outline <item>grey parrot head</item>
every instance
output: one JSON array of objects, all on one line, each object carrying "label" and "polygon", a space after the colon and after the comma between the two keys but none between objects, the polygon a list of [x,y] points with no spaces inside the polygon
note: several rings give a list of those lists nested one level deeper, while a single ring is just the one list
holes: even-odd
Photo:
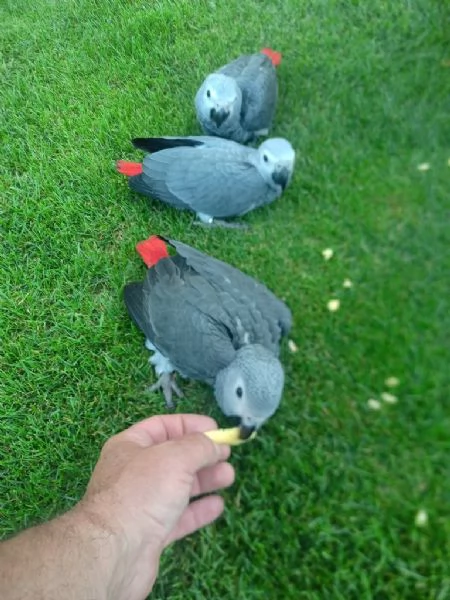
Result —
[{"label": "grey parrot head", "polygon": [[233,78],[217,73],[208,76],[203,83],[196,94],[195,103],[198,117],[201,122],[207,122],[212,129],[219,129],[222,125],[226,126],[227,122],[233,122],[240,115],[242,100],[242,94],[240,89],[236,82]]},{"label": "grey parrot head", "polygon": [[280,403],[284,385],[284,370],[279,360],[263,346],[256,344],[250,344],[242,347],[238,350],[234,359],[229,365],[218,373],[215,382],[215,393],[218,404],[225,415],[239,417],[240,421],[241,438],[245,439],[275,413]]},{"label": "grey parrot head", "polygon": [[258,167],[267,184],[281,193],[291,181],[295,163],[295,151],[289,142],[283,138],[270,138],[262,143],[258,149]]}]

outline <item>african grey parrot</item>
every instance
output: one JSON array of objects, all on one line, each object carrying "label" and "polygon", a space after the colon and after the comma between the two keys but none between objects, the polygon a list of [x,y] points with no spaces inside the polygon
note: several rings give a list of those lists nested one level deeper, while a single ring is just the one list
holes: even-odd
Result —
[{"label": "african grey parrot", "polygon": [[281,60],[281,54],[267,48],[258,53],[242,56],[207,76],[196,94],[195,103],[197,117],[205,133],[233,140],[242,143],[252,141],[260,135],[267,135],[272,124],[276,106],[278,91],[277,77],[275,68]]},{"label": "african grey parrot", "polygon": [[[118,160],[116,167],[119,172],[129,176],[129,186],[136,191],[152,197],[179,209],[193,210],[201,223],[211,225],[215,219],[242,215],[279,197],[291,180],[296,155],[289,142],[282,138],[272,138],[263,142],[258,149],[250,148],[232,141],[210,136],[191,136],[185,137],[137,138],[133,140],[134,146],[152,153],[144,158],[143,164]],[[220,225],[234,226],[233,224],[215,221]]]},{"label": "african grey parrot", "polygon": [[[277,410],[281,399],[284,383],[284,371],[278,358],[281,339],[291,328],[292,319],[290,309],[262,284],[233,267],[178,241],[153,236],[135,246],[149,268],[144,282],[126,284],[124,292],[125,303],[131,317],[146,336],[146,347],[154,352],[150,360],[159,379],[149,390],[163,389],[168,408],[172,408],[172,392],[182,395],[173,378],[175,370],[185,377],[202,381],[214,386],[216,400],[224,415],[240,417],[241,438],[245,439]],[[177,252],[173,257],[168,254],[166,243]]]}]

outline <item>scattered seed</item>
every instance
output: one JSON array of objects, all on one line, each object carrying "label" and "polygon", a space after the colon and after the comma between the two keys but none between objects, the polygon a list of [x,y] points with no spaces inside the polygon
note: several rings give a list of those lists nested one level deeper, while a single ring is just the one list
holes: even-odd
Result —
[{"label": "scattered seed", "polygon": [[385,381],[385,385],[390,388],[393,388],[398,386],[400,382],[398,378],[396,377],[390,376],[392,377],[388,377]]},{"label": "scattered seed", "polygon": [[329,311],[333,312],[337,311],[340,307],[340,301],[337,299],[332,299],[327,303],[327,307]]},{"label": "scattered seed", "polygon": [[417,513],[415,517],[415,525],[418,527],[423,527],[427,526],[428,522],[428,516],[427,512],[423,509],[420,509]]},{"label": "scattered seed", "polygon": [[382,400],[387,403],[390,404],[395,404],[399,401],[398,400],[397,396],[394,395],[387,392],[383,392],[381,395]]},{"label": "scattered seed", "polygon": [[422,163],[417,166],[417,169],[422,172],[430,170],[431,166],[430,163]]},{"label": "scattered seed", "polygon": [[288,347],[291,352],[294,353],[298,352],[298,347],[295,342],[291,339],[289,339],[288,342]]},{"label": "scattered seed", "polygon": [[327,248],[322,251],[322,255],[324,259],[328,261],[329,260],[332,258],[334,253],[332,249],[331,248]]},{"label": "scattered seed", "polygon": [[343,285],[344,288],[351,288],[353,285],[352,281],[348,278],[344,280]]},{"label": "scattered seed", "polygon": [[447,163],[450,168],[450,157],[447,162]]},{"label": "scattered seed", "polygon": [[381,403],[377,400],[373,398],[370,398],[367,402],[368,408],[370,408],[372,410],[380,410],[381,408]]}]

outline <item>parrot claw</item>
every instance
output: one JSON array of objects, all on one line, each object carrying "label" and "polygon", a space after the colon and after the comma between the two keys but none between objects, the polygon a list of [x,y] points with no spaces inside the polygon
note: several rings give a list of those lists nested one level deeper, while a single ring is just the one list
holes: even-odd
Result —
[{"label": "parrot claw", "polygon": [[178,398],[180,398],[180,399],[184,397],[184,395],[181,389],[176,382],[174,376],[171,380],[171,387],[173,391],[174,391]]},{"label": "parrot claw", "polygon": [[165,399],[166,405],[169,410],[175,410],[175,403],[173,400],[173,391],[179,399],[184,397],[183,393],[175,381],[174,376],[170,373],[163,373],[159,378],[156,383],[148,387],[147,390],[149,392],[154,392],[162,390]]},{"label": "parrot claw", "polygon": [[248,224],[237,222],[230,222],[222,220],[215,219],[210,223],[206,223],[196,220],[192,223],[197,226],[210,227],[220,227],[224,228],[233,229],[248,230],[249,228]]}]

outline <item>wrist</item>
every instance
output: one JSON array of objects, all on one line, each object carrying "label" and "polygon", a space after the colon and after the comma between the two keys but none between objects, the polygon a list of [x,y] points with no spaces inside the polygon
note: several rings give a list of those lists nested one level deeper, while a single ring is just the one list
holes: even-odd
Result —
[{"label": "wrist", "polygon": [[26,600],[37,597],[51,600],[89,598],[99,600],[122,599],[115,592],[115,585],[118,580],[116,567],[120,560],[120,545],[115,535],[95,522],[81,506],[77,505],[74,509],[46,523],[33,527],[2,543],[0,550],[0,596],[6,600],[19,598]]},{"label": "wrist", "polygon": [[108,598],[122,598],[117,594],[117,590],[121,585],[121,580],[125,576],[121,571],[121,558],[127,554],[126,540],[120,531],[112,526],[101,514],[87,503],[82,501],[63,517],[70,519],[77,534],[82,540],[82,544],[89,559],[92,571],[91,576],[96,579],[92,583],[94,587],[100,591],[101,597]]},{"label": "wrist", "polygon": [[93,498],[82,500],[73,510],[74,517],[85,534],[89,539],[99,577],[104,582],[107,599],[126,600],[135,596],[131,593],[134,588],[135,568],[140,559],[145,558],[148,584],[153,585],[158,572],[160,555],[162,550],[161,544],[150,545],[133,533],[132,528],[125,527],[121,521],[109,507],[108,498],[103,498],[99,495]]}]

